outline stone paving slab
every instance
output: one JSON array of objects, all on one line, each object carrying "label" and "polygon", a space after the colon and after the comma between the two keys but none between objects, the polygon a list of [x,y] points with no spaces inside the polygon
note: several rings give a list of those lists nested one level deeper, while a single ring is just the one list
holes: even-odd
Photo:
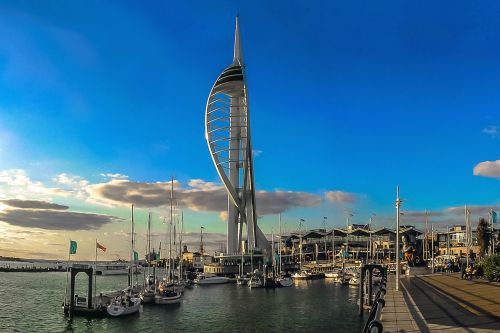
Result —
[{"label": "stone paving slab", "polygon": [[500,332],[500,284],[492,283],[482,280],[461,280],[459,274],[437,274],[424,276],[402,277],[399,291],[395,290],[394,275],[389,276],[386,298],[386,305],[383,310],[381,320],[384,327],[384,332],[416,332],[475,333]]}]

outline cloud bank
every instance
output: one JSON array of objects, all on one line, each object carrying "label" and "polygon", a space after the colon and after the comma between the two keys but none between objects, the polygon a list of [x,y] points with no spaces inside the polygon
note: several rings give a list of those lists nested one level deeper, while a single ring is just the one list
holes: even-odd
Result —
[{"label": "cloud bank", "polygon": [[31,200],[9,199],[5,200],[0,200],[0,203],[12,207],[16,208],[31,209],[42,209],[61,210],[65,210],[70,207],[62,205],[43,201]]},{"label": "cloud bank", "polygon": [[[122,206],[134,203],[137,207],[148,208],[166,206],[170,204],[170,182],[138,182],[114,179],[108,182],[90,186],[89,192],[92,199],[98,202]],[[194,211],[220,212],[227,210],[227,195],[222,186],[198,179],[190,180],[187,188],[182,188],[180,183],[174,183],[174,201],[178,202],[181,207],[185,207]],[[304,192],[282,191],[257,191],[256,195],[258,204],[257,208],[259,215],[276,214],[295,207],[309,207],[321,205],[321,196]]]},{"label": "cloud bank", "polygon": [[355,196],[352,194],[347,192],[339,191],[327,191],[329,192],[325,192],[325,196],[328,201],[333,202],[344,202],[351,203],[355,202]]},{"label": "cloud bank", "polygon": [[68,206],[42,201],[33,200],[6,199],[0,201],[0,203],[10,207],[0,212],[0,221],[14,226],[55,230],[87,230],[98,229],[105,224],[120,220],[119,218],[113,216],[97,214],[76,212],[67,211]]},{"label": "cloud bank", "polygon": [[500,160],[495,160],[497,161],[487,161],[481,162],[474,167],[473,172],[474,176],[479,176],[495,178],[500,178]]}]

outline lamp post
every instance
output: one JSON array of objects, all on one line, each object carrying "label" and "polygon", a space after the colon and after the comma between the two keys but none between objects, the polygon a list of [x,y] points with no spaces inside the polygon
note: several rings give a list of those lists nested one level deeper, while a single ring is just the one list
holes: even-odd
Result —
[{"label": "lamp post", "polygon": [[399,256],[399,252],[400,222],[400,209],[401,201],[399,195],[399,184],[397,187],[396,209],[396,218],[397,216],[396,223],[396,246],[395,250],[396,256],[396,283],[395,288],[397,292],[399,290],[400,260]]},{"label": "lamp post", "polygon": [[326,225],[327,217],[323,217],[323,226],[325,234],[324,239],[324,246],[325,260],[328,262],[327,244],[326,235]]},{"label": "lamp post", "polygon": [[431,224],[431,262],[432,272],[434,275],[434,235],[433,224]]}]

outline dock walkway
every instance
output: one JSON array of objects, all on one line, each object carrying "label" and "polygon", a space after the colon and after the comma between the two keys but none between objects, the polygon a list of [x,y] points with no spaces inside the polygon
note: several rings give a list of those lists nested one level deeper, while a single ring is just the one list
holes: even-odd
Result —
[{"label": "dock walkway", "polygon": [[395,291],[395,285],[394,276],[390,276],[388,283],[388,292],[386,296],[386,305],[383,310],[382,317],[382,322],[384,326],[384,332],[440,332],[451,333],[466,332],[471,333],[500,332],[500,284],[479,280],[468,281],[460,279],[460,274],[450,274],[419,275],[408,277],[402,276],[399,291]]}]

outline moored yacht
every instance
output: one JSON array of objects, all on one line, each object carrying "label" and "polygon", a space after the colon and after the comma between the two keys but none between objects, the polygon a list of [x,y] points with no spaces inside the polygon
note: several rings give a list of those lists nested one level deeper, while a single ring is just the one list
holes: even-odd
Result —
[{"label": "moored yacht", "polygon": [[278,277],[276,280],[279,285],[283,287],[291,287],[293,284],[293,280],[291,276],[289,275],[285,275]]},{"label": "moored yacht", "polygon": [[161,281],[159,285],[158,290],[154,297],[155,304],[163,305],[168,304],[175,304],[180,303],[182,294],[175,286],[173,283],[168,283],[165,281]]},{"label": "moored yacht", "polygon": [[305,271],[299,271],[301,272],[297,272],[292,275],[293,280],[306,280],[310,278],[309,274]]},{"label": "moored yacht", "polygon": [[229,282],[229,278],[225,277],[218,276],[214,274],[210,273],[199,273],[192,283],[200,285],[217,284],[223,284]]},{"label": "moored yacht", "polygon": [[115,297],[108,306],[107,309],[108,314],[112,316],[122,316],[132,314],[138,312],[140,308],[141,303],[141,299],[137,297],[132,297],[129,295],[125,295],[125,292],[120,295]]},{"label": "moored yacht", "polygon": [[258,275],[253,275],[248,282],[249,289],[250,288],[258,288],[262,287],[263,284],[262,281]]}]

